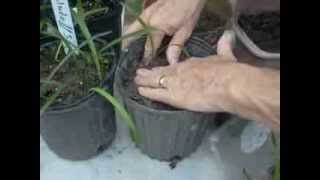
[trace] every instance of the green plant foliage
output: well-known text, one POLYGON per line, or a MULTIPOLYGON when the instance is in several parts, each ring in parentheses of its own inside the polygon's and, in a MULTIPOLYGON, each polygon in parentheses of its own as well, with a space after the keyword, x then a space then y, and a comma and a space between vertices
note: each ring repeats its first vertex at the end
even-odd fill
POLYGON ((100 88, 92 88, 92 91, 95 91, 106 99, 114 106, 116 111, 120 114, 125 121, 130 130, 130 134, 132 139, 136 142, 140 142, 141 140, 141 138, 133 122, 133 120, 131 116, 126 110, 118 101, 118 100, 111 95, 107 90, 100 88))

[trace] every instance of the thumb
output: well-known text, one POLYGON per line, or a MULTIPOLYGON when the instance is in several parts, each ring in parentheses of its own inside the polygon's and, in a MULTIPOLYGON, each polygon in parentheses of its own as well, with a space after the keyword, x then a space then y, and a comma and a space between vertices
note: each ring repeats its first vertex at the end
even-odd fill
POLYGON ((235 41, 235 36, 234 32, 230 30, 226 30, 223 34, 219 40, 217 44, 217 54, 223 56, 232 61, 237 61, 235 56, 234 55, 232 51, 234 47, 235 41))
POLYGON ((193 30, 185 27, 183 27, 177 31, 174 35, 172 39, 169 44, 169 46, 166 52, 166 54, 169 64, 172 64, 170 65, 177 63, 179 60, 180 55, 183 47, 185 43, 191 35, 193 30))

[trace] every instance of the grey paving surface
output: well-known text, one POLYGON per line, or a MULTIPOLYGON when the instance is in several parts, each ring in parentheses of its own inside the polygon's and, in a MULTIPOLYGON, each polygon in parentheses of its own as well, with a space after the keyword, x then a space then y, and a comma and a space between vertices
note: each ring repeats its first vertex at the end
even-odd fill
POLYGON ((143 154, 136 147, 133 142, 129 139, 126 126, 120 121, 118 121, 118 133, 114 142, 110 148, 98 156, 92 159, 86 161, 76 162, 69 161, 58 158, 47 146, 40 137, 40 174, 41 180, 104 180, 108 179, 117 180, 193 180, 225 180, 244 179, 242 171, 244 167, 251 175, 262 179, 267 169, 271 165, 270 146, 268 143, 255 153, 247 155, 242 153, 240 149, 240 140, 239 136, 240 130, 234 125, 212 134, 212 132, 208 134, 205 140, 196 152, 179 163, 175 169, 169 168, 169 163, 151 159, 147 156, 143 154))

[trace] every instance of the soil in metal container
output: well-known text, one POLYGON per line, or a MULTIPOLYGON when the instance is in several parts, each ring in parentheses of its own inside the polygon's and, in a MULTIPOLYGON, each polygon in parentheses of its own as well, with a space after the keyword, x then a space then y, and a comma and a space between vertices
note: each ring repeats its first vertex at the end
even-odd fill
POLYGON ((260 48, 265 51, 275 53, 280 53, 280 12, 267 12, 259 14, 241 15, 239 18, 239 24, 240 26, 252 41, 260 48))

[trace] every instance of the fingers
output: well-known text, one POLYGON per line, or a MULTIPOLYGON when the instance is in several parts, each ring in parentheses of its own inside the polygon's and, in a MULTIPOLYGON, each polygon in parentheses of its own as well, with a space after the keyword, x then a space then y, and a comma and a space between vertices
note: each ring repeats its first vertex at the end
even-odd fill
POLYGON ((174 35, 167 49, 166 54, 169 64, 176 64, 179 60, 180 55, 183 47, 185 43, 191 35, 192 31, 192 29, 188 27, 190 26, 185 26, 177 31, 174 35))
MULTIPOLYGON (((150 6, 143 11, 140 16, 139 16, 141 20, 145 23, 147 23, 151 16, 151 15, 155 8, 159 7, 158 6, 155 2, 154 4, 150 6)), ((132 33, 137 32, 143 29, 143 25, 137 20, 136 20, 129 26, 124 34, 124 36, 132 33)), ((123 42, 123 47, 127 47, 134 39, 138 37, 139 36, 134 36, 129 38, 128 38, 124 41, 123 42)))
POLYGON ((155 55, 157 51, 160 46, 163 39, 166 33, 160 30, 155 30, 149 35, 146 41, 144 55, 144 64, 148 65, 152 59, 155 55))
MULTIPOLYGON (((136 77, 134 79, 135 83, 139 86, 150 87, 155 88, 159 88, 160 86, 159 82, 161 77, 164 75, 166 75, 166 73, 164 73, 164 68, 160 67, 150 70, 146 69, 139 69, 138 68, 136 77)), ((162 85, 166 87, 167 85, 167 78, 164 78, 162 84, 162 85)))
POLYGON ((152 99, 156 101, 167 103, 169 102, 167 102, 168 100, 170 95, 169 94, 168 90, 166 89, 157 88, 157 89, 146 87, 139 87, 138 90, 139 94, 148 98, 152 99))
POLYGON ((232 53, 235 43, 235 36, 234 32, 230 30, 226 30, 219 40, 217 44, 217 54, 223 57, 227 57, 223 59, 233 61, 237 61, 236 57, 234 56, 233 51, 232 53))
MULTIPOLYGON (((141 16, 139 16, 142 21, 146 23, 147 23, 150 18, 152 13, 155 9, 156 7, 157 9, 158 5, 156 3, 152 5, 144 10, 143 11, 140 15, 141 16)), ((127 34, 135 32, 140 30, 144 27, 143 26, 138 20, 135 20, 128 28, 124 34, 127 34)))
POLYGON ((197 21, 199 18, 202 7, 203 8, 205 0, 204 2, 203 0, 202 5, 201 4, 198 8, 198 12, 193 16, 191 18, 188 22, 175 33, 172 39, 166 52, 167 57, 169 64, 176 64, 179 60, 180 55, 182 50, 182 47, 184 47, 185 42, 189 39, 195 26, 197 21))

